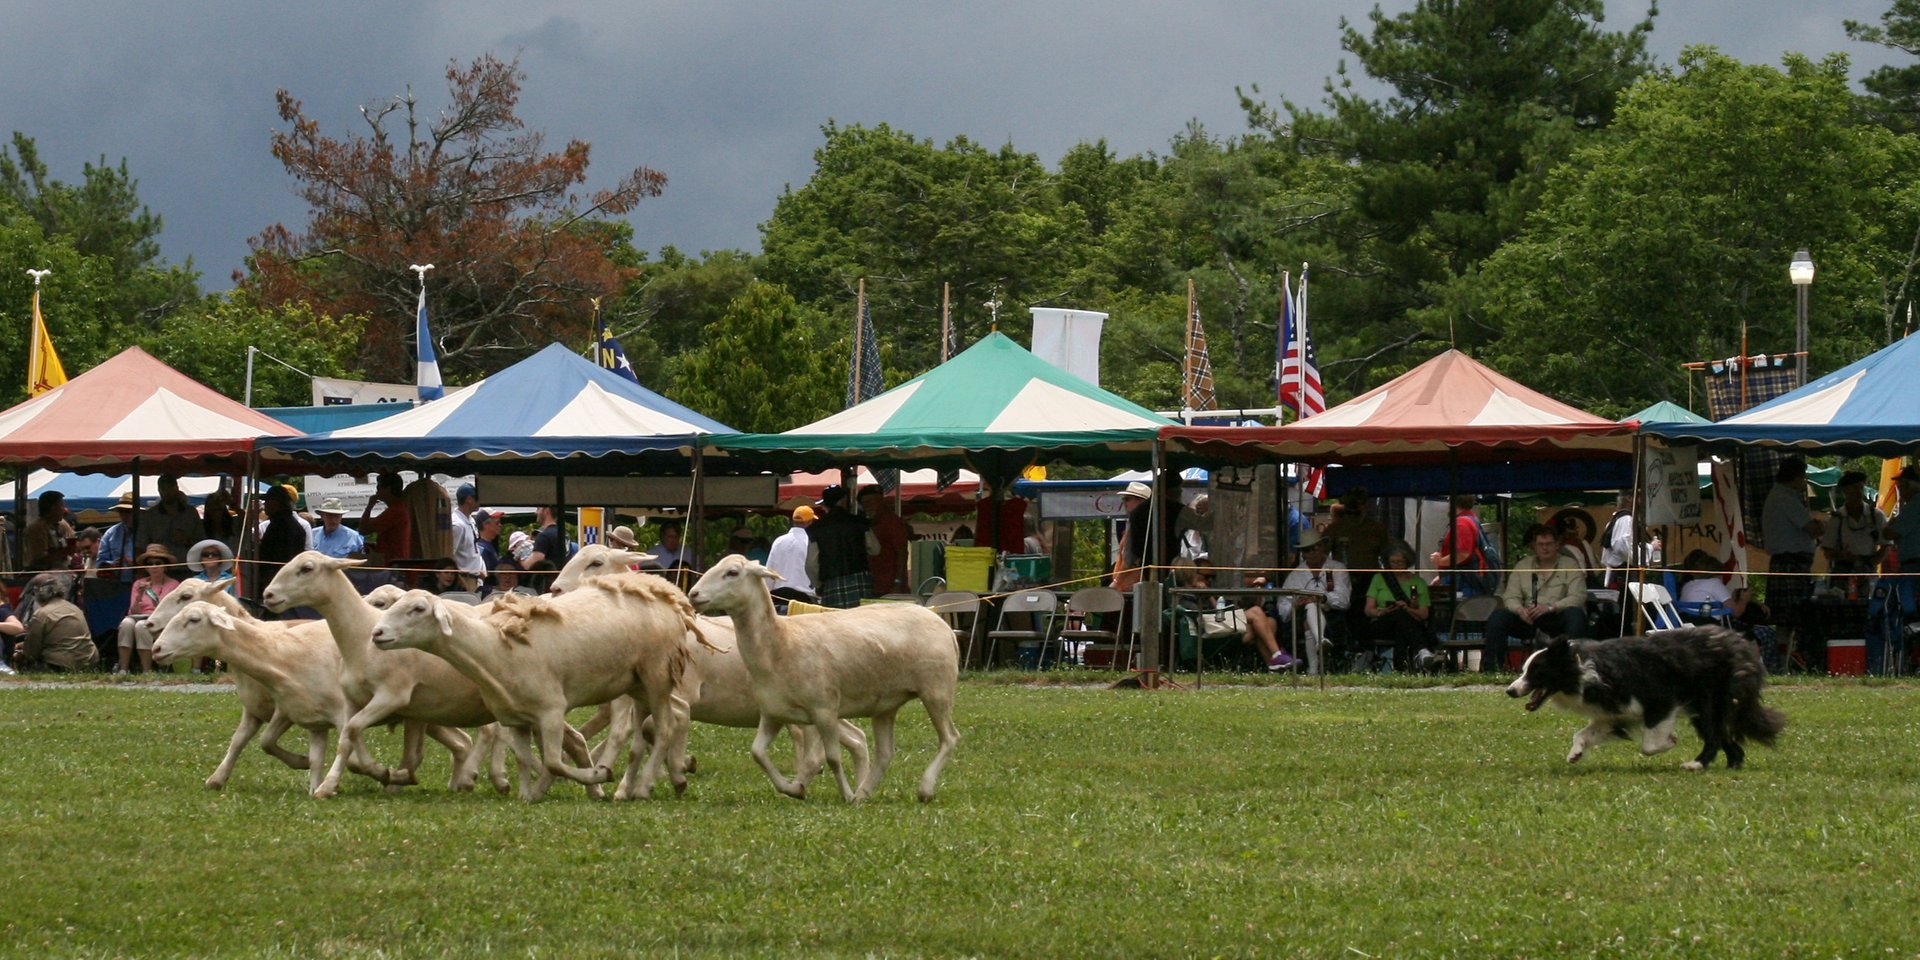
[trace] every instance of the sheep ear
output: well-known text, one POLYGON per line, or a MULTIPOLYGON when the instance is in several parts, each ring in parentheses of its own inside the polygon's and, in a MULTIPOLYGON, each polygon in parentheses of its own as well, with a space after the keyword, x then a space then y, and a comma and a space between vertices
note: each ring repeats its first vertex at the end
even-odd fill
POLYGON ((225 630, 235 629, 235 621, 231 614, 222 609, 215 608, 209 611, 209 620, 215 627, 225 630))
POLYGON ((777 572, 757 563, 749 561, 748 571, 770 582, 777 581, 784 581, 786 578, 777 572))
POLYGON ((226 588, 236 582, 236 578, 230 575, 219 578, 211 582, 206 590, 210 593, 217 592, 226 588))
POLYGON ((453 633, 452 615, 447 608, 444 602, 436 602, 432 608, 440 631, 443 636, 451 637, 453 633))

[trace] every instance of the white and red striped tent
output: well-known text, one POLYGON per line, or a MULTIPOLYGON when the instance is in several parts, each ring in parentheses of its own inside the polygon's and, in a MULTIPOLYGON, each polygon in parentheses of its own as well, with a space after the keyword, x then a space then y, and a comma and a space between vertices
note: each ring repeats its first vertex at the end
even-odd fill
POLYGON ((1170 448, 1225 461, 1273 459, 1310 463, 1431 463, 1457 458, 1460 463, 1512 460, 1517 455, 1630 457, 1637 422, 1617 423, 1553 399, 1502 375, 1456 350, 1449 350, 1393 380, 1309 419, 1275 427, 1168 427, 1159 432, 1170 448))
POLYGON ((261 437, 297 435, 298 431, 225 396, 174 369, 134 346, 60 386, 0 413, 0 464, 89 473, 173 473, 244 472, 250 452, 261 437))

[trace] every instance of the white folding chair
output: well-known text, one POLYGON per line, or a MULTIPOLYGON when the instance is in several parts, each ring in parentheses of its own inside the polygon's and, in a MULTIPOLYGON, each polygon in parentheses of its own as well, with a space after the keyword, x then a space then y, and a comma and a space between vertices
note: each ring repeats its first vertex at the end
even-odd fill
POLYGON ((942 591, 927 598, 925 605, 947 621, 955 636, 956 646, 963 649, 962 665, 970 665, 975 638, 978 629, 981 600, 977 594, 965 591, 942 591))
POLYGON ((1629 582, 1626 587, 1633 600, 1645 610, 1651 630, 1665 630, 1676 629, 1690 625, 1681 615, 1667 589, 1662 584, 1629 582))

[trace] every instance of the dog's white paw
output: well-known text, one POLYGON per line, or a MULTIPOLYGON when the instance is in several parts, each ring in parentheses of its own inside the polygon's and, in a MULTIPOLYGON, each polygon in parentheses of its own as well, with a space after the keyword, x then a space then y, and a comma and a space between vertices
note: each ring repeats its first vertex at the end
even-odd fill
POLYGON ((1700 771, 1705 769, 1705 765, 1696 760, 1686 762, 1682 765, 1682 769, 1688 771, 1700 771))

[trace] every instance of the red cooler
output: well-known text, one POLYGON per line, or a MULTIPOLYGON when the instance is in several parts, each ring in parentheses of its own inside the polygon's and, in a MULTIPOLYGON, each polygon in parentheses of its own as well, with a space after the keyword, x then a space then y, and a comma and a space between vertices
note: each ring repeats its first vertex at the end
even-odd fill
POLYGON ((1827 663, 1829 673, 1833 675, 1860 676, 1865 675, 1865 639, 1831 639, 1827 645, 1827 663))

